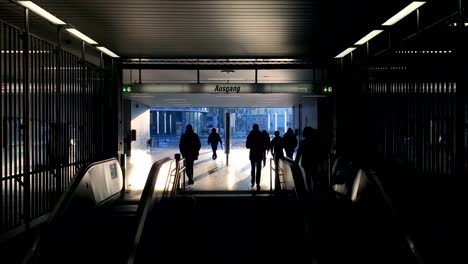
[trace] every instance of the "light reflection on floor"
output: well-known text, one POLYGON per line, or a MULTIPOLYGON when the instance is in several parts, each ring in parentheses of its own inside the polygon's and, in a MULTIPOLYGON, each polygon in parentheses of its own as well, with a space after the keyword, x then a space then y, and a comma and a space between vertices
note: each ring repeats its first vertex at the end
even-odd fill
MULTIPOLYGON (((199 158, 194 164, 194 178, 195 184, 188 188, 195 191, 224 190, 236 191, 245 190, 251 190, 250 179, 250 172, 251 168, 249 158, 249 149, 238 148, 232 149, 229 155, 229 166, 226 166, 226 155, 222 150, 218 150, 218 157, 215 161, 211 159, 212 150, 206 147, 202 147, 199 158)), ((133 150, 131 156, 127 158, 127 168, 126 172, 128 181, 127 189, 132 190, 141 190, 144 186, 148 174, 153 163, 165 157, 169 157, 173 158, 175 154, 179 152, 177 148, 158 148, 151 151, 145 150, 133 150)), ((270 180, 269 159, 272 155, 268 155, 267 164, 262 170, 261 187, 265 191, 270 189, 270 180)), ((163 188, 168 174, 168 164, 166 168, 162 169, 157 182, 157 188, 163 188)), ((274 178, 272 182, 274 187, 274 178)))

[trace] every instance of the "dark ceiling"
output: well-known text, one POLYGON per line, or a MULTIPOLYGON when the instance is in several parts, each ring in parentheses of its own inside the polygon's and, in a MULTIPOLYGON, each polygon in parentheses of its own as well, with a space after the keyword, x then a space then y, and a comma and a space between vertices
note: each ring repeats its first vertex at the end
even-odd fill
MULTIPOLYGON (((306 1, 268 0, 261 1, 233 0, 220 1, 210 0, 81 0, 74 1, 54 0, 39 0, 34 2, 114 52, 124 58, 294 58, 322 61, 329 60, 362 37, 411 2, 400 0, 310 0, 306 1)), ((0 0, 0 18, 8 22, 21 26, 23 21, 23 12, 21 7, 7 0, 0 0)), ((55 39, 55 27, 34 16, 31 20, 31 32, 47 39, 55 39)), ((66 45, 79 47, 79 40, 64 34, 64 39, 70 41, 66 45)))

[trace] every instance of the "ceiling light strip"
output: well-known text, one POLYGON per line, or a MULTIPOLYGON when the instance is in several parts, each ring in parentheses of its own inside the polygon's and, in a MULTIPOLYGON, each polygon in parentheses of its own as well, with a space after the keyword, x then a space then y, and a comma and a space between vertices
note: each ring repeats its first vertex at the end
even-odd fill
POLYGON ((111 57, 116 58, 120 57, 108 49, 102 46, 97 46, 96 48, 101 51, 110 56, 111 57))
POLYGON ((97 42, 87 36, 76 29, 74 28, 67 28, 66 30, 70 33, 84 41, 88 43, 89 44, 94 45, 98 44, 97 42))
POLYGON ((362 45, 366 43, 384 31, 382 30, 374 30, 372 31, 355 43, 355 45, 362 45))
POLYGON ((426 3, 426 1, 414 1, 392 17, 382 24, 382 26, 391 26, 395 24, 408 15, 426 3))
MULTIPOLYGON (((73 35, 91 45, 97 45, 98 43, 76 29, 71 27, 66 23, 50 13, 31 1, 14 1, 18 4, 30 10, 43 18, 56 25, 67 26, 66 30, 73 35)), ((109 56, 115 58, 119 58, 119 56, 103 46, 95 47, 109 56)))
POLYGON ((351 47, 349 48, 348 48, 336 56, 334 57, 337 58, 342 58, 344 57, 356 49, 356 47, 351 47))
POLYGON ((66 25, 66 23, 48 12, 31 1, 17 1, 18 4, 23 6, 27 8, 38 15, 44 18, 50 22, 56 25, 66 25))

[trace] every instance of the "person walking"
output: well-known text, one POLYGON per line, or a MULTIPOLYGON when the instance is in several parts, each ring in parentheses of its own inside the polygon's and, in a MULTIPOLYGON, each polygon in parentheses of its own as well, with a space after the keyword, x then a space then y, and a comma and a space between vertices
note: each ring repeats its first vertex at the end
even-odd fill
POLYGON ((251 187, 254 187, 255 183, 257 186, 257 190, 260 190, 260 186, 261 174, 262 165, 261 165, 264 155, 263 155, 265 147, 264 144, 264 139, 260 130, 258 124, 253 124, 253 128, 250 132, 247 137, 246 144, 246 148, 250 149, 249 156, 251 163, 251 187))
POLYGON ((277 162, 280 158, 284 157, 284 153, 283 150, 284 148, 283 139, 280 135, 280 133, 279 131, 275 131, 274 133, 275 137, 271 140, 270 146, 271 152, 274 158, 275 162, 277 162))
POLYGON ((208 137, 208 144, 211 145, 212 151, 213 151, 212 158, 214 161, 217 157, 217 152, 216 154, 218 143, 220 143, 221 144, 221 148, 222 148, 222 141, 220 136, 217 132, 217 130, 216 128, 212 128, 211 132, 208 137))
POLYGON ((297 153, 296 152, 295 162, 301 165, 304 170, 306 180, 307 188, 310 193, 316 193, 319 189, 320 179, 319 175, 320 155, 320 149, 321 149, 319 136, 317 130, 309 126, 305 126, 303 130, 303 135, 304 139, 300 141, 297 153))
POLYGON ((180 140, 179 144, 179 148, 183 158, 185 158, 186 173, 189 180, 188 183, 190 185, 194 184, 193 173, 194 161, 198 159, 199 151, 201 147, 201 143, 198 135, 194 132, 191 124, 187 124, 185 133, 182 134, 180 140))
POLYGON ((283 146, 283 140, 280 135, 280 131, 275 131, 274 134, 275 137, 272 139, 270 145, 271 153, 274 159, 275 169, 275 190, 279 191, 280 185, 278 170, 279 163, 279 159, 284 157, 283 146))
POLYGON ((266 163, 266 156, 268 155, 270 148, 270 137, 267 131, 266 130, 262 130, 262 135, 264 142, 263 160, 263 167, 265 167, 266 163))
POLYGON ((288 128, 287 132, 283 135, 284 149, 288 158, 293 159, 293 157, 294 151, 298 144, 298 142, 297 138, 292 129, 293 128, 288 128))

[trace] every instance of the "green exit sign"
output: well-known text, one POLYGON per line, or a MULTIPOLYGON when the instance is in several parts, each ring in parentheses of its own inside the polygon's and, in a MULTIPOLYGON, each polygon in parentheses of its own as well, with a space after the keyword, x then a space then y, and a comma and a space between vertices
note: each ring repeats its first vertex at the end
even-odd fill
POLYGON ((122 91, 125 93, 130 93, 132 91, 132 87, 128 85, 124 85, 122 91))
POLYGON ((327 93, 331 93, 332 91, 332 87, 330 86, 324 86, 322 90, 322 92, 327 93))

